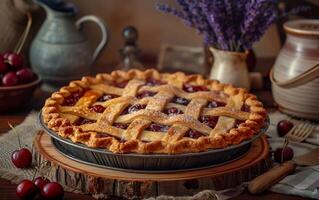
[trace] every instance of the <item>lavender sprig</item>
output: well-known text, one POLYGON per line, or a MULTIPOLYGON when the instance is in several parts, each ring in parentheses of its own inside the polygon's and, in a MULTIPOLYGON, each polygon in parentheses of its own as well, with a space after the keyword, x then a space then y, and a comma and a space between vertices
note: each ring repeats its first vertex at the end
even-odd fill
POLYGON ((163 4, 157 4, 157 9, 166 13, 170 13, 180 18, 189 26, 193 27, 201 34, 203 34, 205 43, 219 49, 230 51, 243 51, 252 48, 253 43, 259 40, 268 28, 278 17, 278 0, 176 0, 180 8, 181 9, 171 8, 170 6, 163 4))

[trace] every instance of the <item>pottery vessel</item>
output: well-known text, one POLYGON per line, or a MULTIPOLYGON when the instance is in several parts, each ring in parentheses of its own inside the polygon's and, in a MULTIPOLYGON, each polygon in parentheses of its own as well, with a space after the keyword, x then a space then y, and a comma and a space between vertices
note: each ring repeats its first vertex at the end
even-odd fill
POLYGON ((315 120, 319 120, 319 80, 318 76, 319 68, 319 56, 319 20, 297 20, 295 21, 291 21, 284 24, 284 28, 287 34, 287 39, 277 58, 271 73, 272 89, 274 99, 279 106, 279 109, 288 114, 302 118, 315 120))
POLYGON ((103 21, 95 16, 84 16, 75 22, 75 13, 71 11, 65 11, 65 12, 52 9, 45 4, 35 1, 45 9, 47 16, 43 24, 32 43, 30 51, 30 59, 31 65, 35 72, 41 76, 44 82, 55 85, 59 85, 64 84, 72 80, 81 78, 82 76, 90 74, 90 67, 97 58, 107 43, 107 30, 103 21), (88 40, 82 31, 81 28, 84 22, 93 22, 97 24, 101 30, 102 34, 102 38, 100 43, 95 50, 91 48, 88 40))
POLYGON ((210 79, 214 79, 218 80, 223 83, 228 83, 233 85, 237 87, 245 88, 249 90, 250 88, 250 80, 246 61, 248 53, 246 52, 234 52, 218 50, 214 48, 210 47, 209 49, 213 56, 213 65, 210 74, 210 79))

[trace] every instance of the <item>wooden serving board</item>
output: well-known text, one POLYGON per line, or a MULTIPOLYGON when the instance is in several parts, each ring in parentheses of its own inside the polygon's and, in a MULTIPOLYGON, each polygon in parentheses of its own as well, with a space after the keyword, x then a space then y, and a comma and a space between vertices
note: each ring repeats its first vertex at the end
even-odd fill
POLYGON ((64 156, 54 148, 50 136, 44 133, 39 133, 35 139, 34 144, 37 152, 36 160, 38 164, 44 161, 48 161, 55 166, 55 178, 61 183, 67 186, 76 188, 82 192, 92 194, 94 197, 99 198, 110 196, 116 196, 128 198, 141 198, 152 197, 162 195, 171 195, 176 196, 193 195, 203 190, 209 189, 214 190, 220 190, 236 186, 257 176, 263 172, 269 169, 270 165, 269 152, 269 146, 266 137, 263 136, 253 142, 251 149, 242 157, 236 160, 220 166, 192 171, 165 173, 161 174, 137 173, 133 173, 107 169, 92 166, 80 163, 64 156))

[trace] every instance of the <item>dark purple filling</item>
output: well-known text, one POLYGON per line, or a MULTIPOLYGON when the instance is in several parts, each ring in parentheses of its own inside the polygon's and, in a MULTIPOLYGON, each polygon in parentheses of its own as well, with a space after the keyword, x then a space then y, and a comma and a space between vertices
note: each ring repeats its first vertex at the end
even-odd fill
POLYGON ((244 104, 241 109, 242 111, 246 112, 250 112, 250 106, 249 106, 246 104, 244 104))
POLYGON ((98 113, 103 113, 105 109, 106 108, 100 105, 95 105, 91 107, 90 106, 90 110, 91 110, 98 113))
POLYGON ((146 81, 145 85, 149 86, 153 86, 162 85, 166 83, 160 80, 157 80, 152 78, 148 78, 146 81))
POLYGON ((204 134, 198 131, 190 129, 191 130, 187 131, 185 135, 184 136, 184 137, 188 137, 196 139, 200 137, 205 136, 204 134))
POLYGON ((245 120, 237 120, 236 118, 235 124, 235 128, 238 128, 240 124, 241 124, 245 122, 245 120))
POLYGON ((175 107, 170 107, 172 108, 168 108, 163 111, 164 113, 170 116, 173 115, 183 114, 182 110, 179 109, 175 107))
POLYGON ((186 105, 185 106, 189 104, 190 101, 187 99, 181 97, 177 97, 175 96, 172 100, 171 102, 182 105, 186 105))
POLYGON ((124 88, 127 84, 129 81, 127 80, 120 82, 114 84, 114 86, 121 88, 124 88))
POLYGON ((167 132, 169 128, 170 127, 165 125, 152 123, 153 124, 150 124, 148 128, 145 129, 147 130, 157 132, 167 132))
POLYGON ((214 128, 216 125, 219 117, 217 116, 200 116, 199 119, 199 121, 208 126, 211 128, 214 128))
POLYGON ((63 104, 61 105, 66 106, 74 106, 79 99, 84 95, 84 91, 77 91, 79 92, 75 92, 71 93, 71 95, 65 98, 63 104))
POLYGON ((113 137, 111 135, 104 133, 98 133, 98 135, 97 133, 95 137, 98 138, 113 137))
POLYGON ((126 110, 125 108, 121 114, 124 115, 124 114, 128 114, 139 111, 139 110, 144 109, 145 109, 146 105, 138 104, 136 104, 129 107, 126 108, 126 110))
POLYGON ((87 119, 80 117, 82 118, 77 119, 73 124, 77 126, 85 124, 89 124, 97 122, 94 120, 87 119))
POLYGON ((185 91, 191 93, 201 91, 209 91, 209 89, 205 86, 196 85, 184 84, 183 88, 184 90, 185 91))
POLYGON ((208 101, 207 108, 225 107, 223 106, 227 105, 223 102, 215 101, 210 101, 209 103, 208 101))
POLYGON ((119 97, 118 95, 108 94, 104 94, 104 95, 98 98, 97 101, 98 102, 104 102, 111 99, 119 97))
POLYGON ((137 95, 137 98, 141 99, 142 98, 154 96, 156 93, 157 92, 148 91, 144 91, 140 93, 137 95))
POLYGON ((121 129, 127 129, 129 125, 129 124, 118 123, 114 123, 113 126, 114 126, 121 129))

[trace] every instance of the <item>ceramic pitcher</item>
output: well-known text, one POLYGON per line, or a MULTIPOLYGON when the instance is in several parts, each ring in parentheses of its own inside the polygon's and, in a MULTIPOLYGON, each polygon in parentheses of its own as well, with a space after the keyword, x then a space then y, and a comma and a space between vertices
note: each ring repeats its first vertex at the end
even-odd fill
POLYGON ((287 34, 287 39, 277 58, 270 75, 272 83, 272 88, 274 99, 279 106, 279 109, 288 114, 307 119, 319 120, 319 20, 297 20, 295 21, 291 21, 284 24, 284 28, 287 34))
POLYGON ((214 79, 218 80, 223 83, 228 83, 238 87, 246 88, 248 91, 250 88, 250 80, 246 61, 248 53, 249 52, 236 52, 224 51, 220 50, 210 47, 209 49, 213 56, 214 56, 214 60, 212 68, 210 74, 210 79, 214 79))
POLYGON ((46 83, 59 85, 81 77, 90 73, 90 67, 98 57, 105 46, 107 42, 107 30, 103 21, 97 17, 91 15, 82 17, 78 20, 76 22, 74 18, 75 13, 71 11, 54 10, 45 4, 36 1, 39 5, 43 7, 46 12, 47 16, 43 24, 32 43, 30 51, 30 63, 35 72, 41 76, 46 83), (82 23, 91 21, 97 24, 101 30, 102 34, 102 40, 94 51, 90 46, 88 40, 81 30, 82 23))

